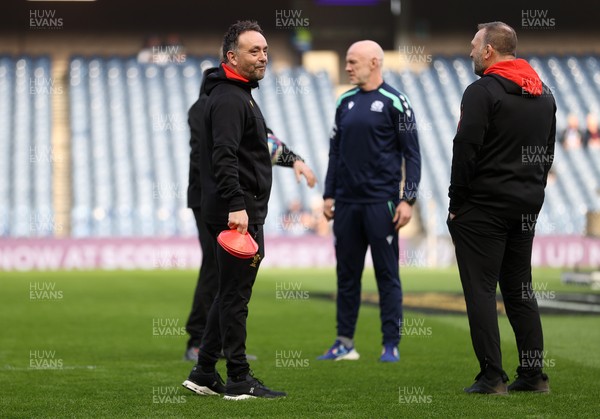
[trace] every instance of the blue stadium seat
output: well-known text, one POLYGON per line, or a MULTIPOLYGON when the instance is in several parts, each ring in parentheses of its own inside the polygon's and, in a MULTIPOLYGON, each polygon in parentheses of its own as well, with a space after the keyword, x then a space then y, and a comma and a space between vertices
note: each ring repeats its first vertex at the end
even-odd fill
MULTIPOLYGON (((139 64, 134 57, 75 57, 70 62, 70 84, 73 173, 72 235, 76 237, 97 236, 148 236, 197 235, 192 212, 185 207, 189 158, 188 109, 198 96, 203 71, 219 64, 214 57, 187 57, 184 63, 164 65, 139 64)), ((285 142, 305 158, 314 169, 321 183, 313 190, 298 186, 291 170, 275 168, 269 216, 265 228, 268 233, 282 233, 279 217, 293 199, 299 197, 305 207, 320 197, 328 162, 329 136, 335 112, 334 86, 325 72, 312 74, 300 67, 276 72, 270 70, 253 94, 263 111, 269 127, 285 142)), ((411 99, 420 131, 423 171, 419 209, 425 228, 438 235, 446 235, 447 198, 453 138, 458 120, 462 91, 478 77, 473 74, 471 61, 465 56, 434 57, 431 67, 420 72, 386 72, 384 78, 411 99)), ((597 191, 600 174, 600 150, 564 151, 557 145, 554 167, 546 192, 546 203, 539 219, 538 234, 579 234, 583 232, 586 212, 599 207, 597 191)), ((540 57, 530 57, 532 65, 555 94, 558 107, 557 131, 564 129, 567 114, 572 111, 583 120, 585 113, 600 106, 600 62, 596 56, 540 57)), ((44 210, 50 200, 42 181, 49 168, 43 165, 35 171, 23 169, 21 160, 29 154, 30 137, 17 145, 0 132, 0 150, 10 150, 0 157, 11 154, 19 157, 10 165, 0 165, 0 170, 21 174, 18 183, 21 192, 15 194, 17 179, 11 185, 0 182, 0 198, 7 197, 8 206, 0 199, 0 214, 8 214, 14 222, 0 224, 0 235, 14 235, 17 229, 25 230, 15 217, 15 208, 44 210)), ((0 58, 0 107, 14 100, 15 115, 0 115, 0 123, 7 122, 21 136, 36 124, 42 127, 49 108, 42 104, 40 113, 32 116, 29 112, 34 105, 28 97, 16 97, 31 71, 43 76, 49 67, 24 56, 18 64, 5 56, 0 58)), ((41 132, 34 140, 41 149, 50 139, 41 132)))

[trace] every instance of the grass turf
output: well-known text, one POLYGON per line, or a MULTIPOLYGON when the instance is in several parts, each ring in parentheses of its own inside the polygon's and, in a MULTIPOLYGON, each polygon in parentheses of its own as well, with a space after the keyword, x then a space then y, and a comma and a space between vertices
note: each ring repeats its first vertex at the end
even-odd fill
MULTIPOLYGON (((181 361, 187 337, 178 335, 185 324, 195 283, 194 271, 3 273, 0 279, 0 316, 4 325, 0 339, 0 417, 140 417, 194 417, 198 418, 231 417, 387 418, 406 417, 515 417, 530 418, 597 417, 600 363, 600 335, 597 316, 543 316, 547 355, 547 372, 551 378, 551 395, 513 394, 505 398, 463 394, 462 388, 470 384, 478 369, 470 343, 466 315, 437 315, 405 312, 405 319, 411 321, 418 333, 405 336, 401 344, 401 361, 397 364, 379 364, 381 334, 378 309, 362 306, 355 341, 362 358, 356 362, 320 362, 315 359, 332 343, 335 336, 335 305, 330 301, 314 298, 309 293, 335 290, 334 270, 261 270, 250 306, 248 351, 259 356, 251 368, 272 388, 289 392, 287 399, 232 402, 213 397, 198 397, 180 386, 193 364, 181 361), (54 294, 38 294, 46 299, 31 299, 31 287, 53 287, 54 294), (277 290, 294 288, 299 300, 277 299, 277 290), (30 368, 37 364, 51 368, 30 368)), ((456 270, 403 269, 402 274, 404 291, 460 291, 456 270)), ((507 318, 500 316, 504 368, 512 374, 517 364, 517 351, 507 318)), ((537 270, 533 276, 555 292, 583 291, 577 287, 561 285, 557 270, 537 270)), ((376 290, 372 272, 366 271, 363 282, 365 290, 376 290)), ((219 370, 225 376, 225 364, 219 363, 219 370)))

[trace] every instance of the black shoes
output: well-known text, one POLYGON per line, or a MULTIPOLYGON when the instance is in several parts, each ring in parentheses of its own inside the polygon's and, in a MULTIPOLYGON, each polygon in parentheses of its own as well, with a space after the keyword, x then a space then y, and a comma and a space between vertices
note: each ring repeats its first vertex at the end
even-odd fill
POLYGON ((508 377, 504 375, 491 379, 486 377, 483 373, 479 373, 476 378, 476 382, 471 386, 463 390, 467 393, 474 393, 496 395, 505 395, 509 392, 524 392, 547 393, 550 391, 549 384, 549 380, 548 376, 539 370, 532 372, 527 372, 518 368, 515 382, 507 386, 508 377))
POLYGON ((549 383, 549 379, 547 375, 543 373, 539 372, 534 375, 528 375, 521 373, 520 374, 518 370, 518 375, 514 383, 510 384, 508 387, 508 392, 516 392, 521 391, 525 392, 546 393, 550 392, 549 383))
POLYGON ((266 398, 270 399, 286 397, 287 394, 284 392, 274 391, 268 388, 258 379, 254 377, 249 373, 243 381, 235 382, 228 377, 224 399, 231 400, 242 400, 256 398, 266 398))
POLYGON ((226 387, 218 372, 204 373, 198 366, 194 366, 187 380, 182 383, 182 386, 199 395, 206 396, 211 396, 224 394, 224 399, 231 400, 241 400, 255 398, 267 398, 271 399, 276 398, 285 397, 287 393, 270 390, 261 381, 250 374, 246 375, 245 379, 239 382, 235 382, 228 378, 226 387))
POLYGON ((206 373, 202 372, 198 366, 194 366, 187 380, 182 383, 182 386, 200 395, 209 396, 219 395, 225 393, 226 389, 223 381, 218 372, 206 373))
POLYGON ((469 387, 463 390, 467 393, 472 393, 494 395, 504 395, 508 394, 506 381, 507 383, 508 379, 505 375, 501 376, 491 379, 487 378, 481 371, 476 378, 476 382, 469 387))

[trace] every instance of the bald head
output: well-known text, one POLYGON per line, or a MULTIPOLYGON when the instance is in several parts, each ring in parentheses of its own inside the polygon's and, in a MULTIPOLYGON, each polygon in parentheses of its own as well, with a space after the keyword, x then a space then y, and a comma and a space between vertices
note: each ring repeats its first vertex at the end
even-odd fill
POLYGON ((383 50, 378 43, 370 40, 364 40, 353 43, 348 50, 348 53, 352 52, 357 54, 363 56, 368 59, 377 59, 380 63, 383 62, 384 54, 383 50))
POLYGON ((383 82, 382 75, 382 66, 384 54, 383 49, 376 42, 369 40, 362 40, 351 45, 347 52, 346 59, 346 65, 345 69, 349 76, 350 82, 364 90, 374 90, 383 82))

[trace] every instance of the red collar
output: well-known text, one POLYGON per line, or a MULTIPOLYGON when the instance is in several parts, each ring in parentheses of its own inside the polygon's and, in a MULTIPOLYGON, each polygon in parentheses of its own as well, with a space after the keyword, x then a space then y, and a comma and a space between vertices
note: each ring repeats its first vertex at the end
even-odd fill
POLYGON ((518 85, 524 90, 534 96, 538 96, 542 94, 543 90, 542 82, 538 75, 528 62, 522 59, 514 59, 512 60, 502 61, 498 62, 487 68, 484 72, 485 75, 490 74, 495 74, 512 81, 518 85))
POLYGON ((240 75, 224 63, 221 64, 227 78, 242 81, 247 83, 251 82, 249 80, 240 75))

